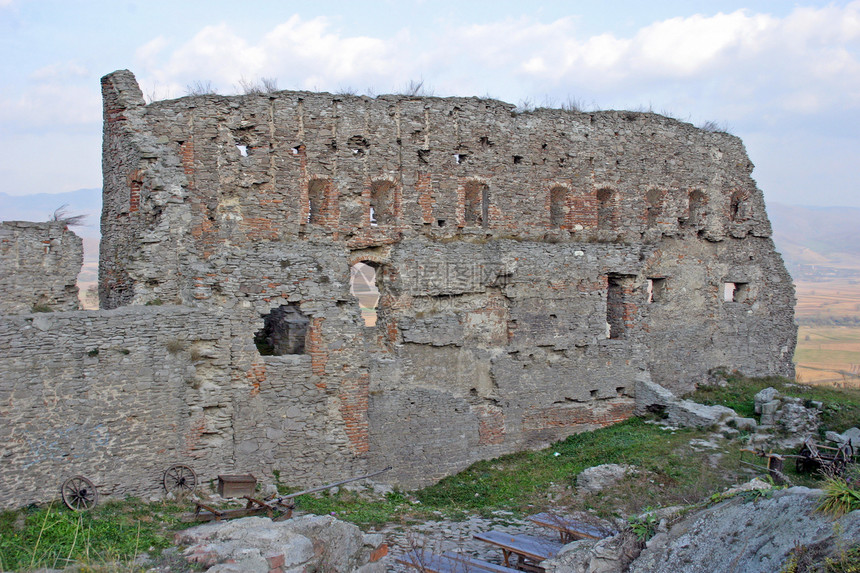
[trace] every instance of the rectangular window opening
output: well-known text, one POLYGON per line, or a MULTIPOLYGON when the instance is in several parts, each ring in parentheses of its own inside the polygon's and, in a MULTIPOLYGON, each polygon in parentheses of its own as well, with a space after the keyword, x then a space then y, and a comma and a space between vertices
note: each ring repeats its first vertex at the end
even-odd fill
POLYGON ((567 189, 563 187, 554 187, 550 192, 550 219, 551 227, 556 228, 560 228, 564 226, 566 215, 567 193, 567 189))
POLYGON ((635 277, 629 275, 609 274, 608 279, 606 306, 607 339, 625 339, 629 328, 635 319, 636 311, 636 305, 633 299, 635 277))
POLYGON ((666 282, 666 278, 647 278, 647 301, 649 304, 663 301, 665 297, 666 282))
POLYGON ((372 227, 383 225, 387 225, 395 223, 395 186, 392 182, 383 180, 384 181, 376 181, 371 184, 370 204, 370 223, 372 227))
POLYGON ((307 223, 314 224, 318 224, 322 222, 326 193, 327 181, 319 179, 314 179, 308 183, 308 214, 307 223))
POLYGON ((465 191, 465 210, 464 217, 466 226, 488 227, 489 189, 487 185, 475 181, 471 181, 466 184, 465 191))

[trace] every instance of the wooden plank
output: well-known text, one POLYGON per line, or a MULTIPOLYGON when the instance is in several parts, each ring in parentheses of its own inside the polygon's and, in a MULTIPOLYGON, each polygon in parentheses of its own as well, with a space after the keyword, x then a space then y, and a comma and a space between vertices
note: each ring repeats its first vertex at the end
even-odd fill
MULTIPOLYGON (((245 508, 237 509, 221 510, 216 513, 202 512, 182 515, 181 521, 186 522, 200 521, 201 522, 227 520, 241 517, 256 516, 266 513, 266 507, 258 507, 249 509, 245 508)), ((206 510, 211 511, 207 506, 206 510)))
POLYGON ((538 525, 559 531, 563 537, 567 536, 572 539, 581 539, 585 538, 598 540, 618 534, 617 530, 597 526, 574 518, 563 517, 547 513, 540 513, 526 518, 538 525))
POLYGON ((395 561, 400 563, 417 569, 423 573, 468 573, 467 565, 463 563, 428 551, 420 550, 415 550, 405 554, 395 557, 395 561))
POLYGON ((473 571, 477 573, 489 572, 494 573, 519 573, 519 570, 488 562, 460 553, 444 552, 442 556, 453 560, 462 562, 468 566, 468 571, 473 571))
POLYGON ((474 534, 474 538, 500 547, 505 551, 513 553, 535 562, 539 562, 556 555, 563 545, 557 542, 525 535, 514 535, 492 530, 484 533, 474 534))

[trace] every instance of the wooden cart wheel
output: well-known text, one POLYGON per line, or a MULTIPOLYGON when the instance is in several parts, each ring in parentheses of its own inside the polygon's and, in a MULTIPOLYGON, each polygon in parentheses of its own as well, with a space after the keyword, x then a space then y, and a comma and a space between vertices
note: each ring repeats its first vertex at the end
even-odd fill
POLYGON ((170 467, 164 472, 163 481, 163 485, 166 492, 178 495, 180 494, 193 492, 197 484, 197 476, 193 469, 187 465, 177 464, 170 467))
POLYGON ((75 511, 85 511, 90 509, 96 505, 98 501, 98 493, 96 487, 88 478, 79 475, 69 478, 62 484, 61 493, 64 504, 71 509, 75 511))

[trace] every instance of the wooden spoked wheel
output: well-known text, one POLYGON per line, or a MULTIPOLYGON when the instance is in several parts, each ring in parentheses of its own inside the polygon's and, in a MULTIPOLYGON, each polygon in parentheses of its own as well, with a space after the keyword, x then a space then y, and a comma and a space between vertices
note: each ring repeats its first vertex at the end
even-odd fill
POLYGON ((163 485, 166 492, 178 495, 193 492, 197 484, 197 476, 193 469, 187 465, 177 464, 165 470, 163 478, 163 485))
POLYGON ((98 493, 96 487, 88 478, 79 475, 69 478, 62 484, 61 493, 64 504, 71 509, 75 511, 85 511, 90 509, 96 505, 98 501, 98 493))

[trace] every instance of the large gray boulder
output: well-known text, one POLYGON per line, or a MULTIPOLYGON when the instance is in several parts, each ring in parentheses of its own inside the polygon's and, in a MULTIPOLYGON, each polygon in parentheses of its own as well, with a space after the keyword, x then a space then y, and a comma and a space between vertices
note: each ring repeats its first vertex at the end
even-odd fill
POLYGON ((388 552, 377 536, 366 536, 354 525, 340 521, 330 516, 305 515, 284 522, 273 522, 270 518, 250 517, 228 521, 214 522, 194 527, 175 534, 175 543, 188 546, 184 554, 189 561, 208 568, 207 573, 230 573, 236 571, 248 573, 268 573, 274 569, 284 573, 298 573, 311 570, 335 573, 381 573, 385 568, 377 560, 388 552))
POLYGON ((595 493, 613 485, 623 479, 630 473, 635 471, 634 467, 628 465, 610 464, 602 464, 602 465, 591 467, 584 470, 577 476, 576 486, 580 493, 595 493))
POLYGON ((795 547, 816 545, 821 551, 836 551, 860 542, 860 511, 854 511, 837 520, 816 511, 823 492, 800 487, 775 492, 771 498, 762 497, 754 502, 739 496, 690 515, 676 524, 667 532, 656 535, 629 568, 630 573, 716 573, 725 572, 768 573, 781 570, 795 547))
POLYGON ((667 389, 654 382, 649 377, 641 376, 636 380, 635 414, 642 415, 649 413, 661 413, 666 416, 666 422, 672 425, 684 427, 709 427, 728 419, 737 417, 736 412, 730 408, 718 405, 712 406, 703 405, 689 400, 679 399, 667 389))
POLYGON ((614 536, 600 540, 585 539, 576 541, 564 546, 557 556, 552 559, 543 561, 541 565, 547 573, 621 573, 625 571, 632 560, 638 555, 642 545, 631 531, 624 531, 614 536))
POLYGON ((831 431, 826 432, 825 438, 841 446, 849 442, 856 451, 860 450, 860 428, 854 427, 847 430, 841 434, 831 431))

